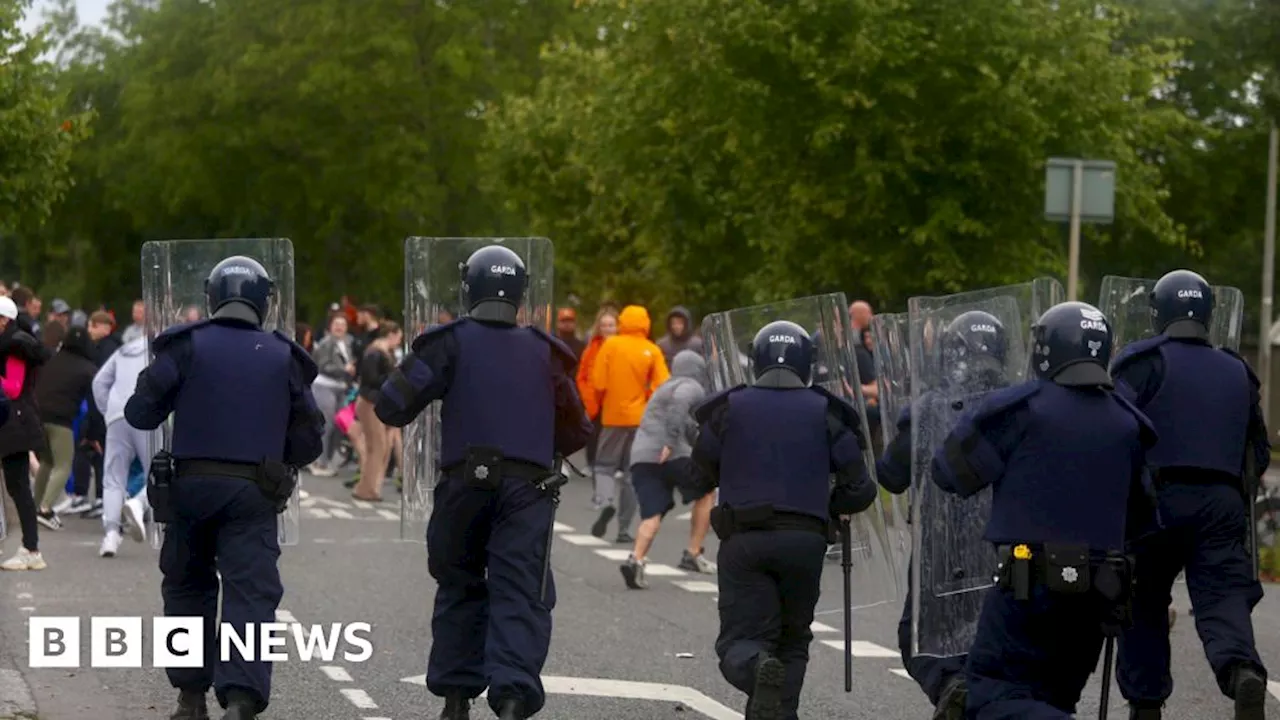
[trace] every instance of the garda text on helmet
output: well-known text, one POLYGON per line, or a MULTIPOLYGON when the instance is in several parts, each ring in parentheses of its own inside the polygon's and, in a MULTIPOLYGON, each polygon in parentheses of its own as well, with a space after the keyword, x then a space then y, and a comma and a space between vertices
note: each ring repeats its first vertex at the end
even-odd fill
MULTIPOLYGON (((206 643, 217 643, 217 655, 222 662, 238 659, 271 662, 303 661, 333 662, 339 655, 345 662, 360 663, 372 658, 371 625, 363 622, 302 625, 282 622, 237 624, 221 623, 215 638, 206 637, 203 617, 153 617, 145 631, 143 617, 91 617, 88 624, 89 666, 97 668, 144 668, 144 649, 150 649, 150 668, 198 668, 204 665, 206 643)), ((29 668, 82 668, 82 619, 77 617, 32 617, 28 623, 29 668)))

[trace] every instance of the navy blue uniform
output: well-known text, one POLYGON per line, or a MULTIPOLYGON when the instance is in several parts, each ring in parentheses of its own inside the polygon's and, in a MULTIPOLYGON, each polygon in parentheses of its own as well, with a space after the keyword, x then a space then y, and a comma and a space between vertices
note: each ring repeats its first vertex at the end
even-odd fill
POLYGON ((773 389, 740 386, 707 399, 695 412, 701 428, 692 456, 710 490, 719 485, 720 493, 713 524, 721 538, 718 561, 720 631, 715 645, 722 674, 730 684, 751 695, 762 656, 771 656, 786 666, 780 701, 784 718, 795 719, 807 665, 814 609, 818 600, 830 516, 861 512, 874 502, 877 490, 865 471, 863 433, 855 409, 820 388, 773 389), (729 517, 735 521, 727 539, 722 532, 729 517), (829 481, 833 472, 839 478, 834 490, 829 481))
POLYGON ((1128 346, 1113 365, 1113 375, 1133 392, 1135 404, 1151 418, 1161 438, 1147 459, 1156 468, 1161 530, 1136 546, 1138 579, 1133 625, 1121 637, 1117 682, 1125 698, 1138 707, 1159 707, 1172 693, 1167 611, 1175 578, 1184 568, 1198 631, 1208 659, 1224 695, 1235 697, 1231 682, 1234 669, 1243 662, 1265 674, 1254 640, 1250 613, 1264 594, 1243 541, 1249 531, 1242 481, 1245 453, 1251 451, 1259 476, 1270 462, 1269 444, 1259 402, 1258 381, 1241 358, 1200 341, 1173 339, 1162 335, 1128 346))
POLYGON ((537 329, 464 319, 430 329, 414 341, 411 352, 384 384, 375 412, 388 425, 401 427, 415 419, 433 400, 442 400, 441 478, 434 490, 434 506, 427 530, 428 567, 437 585, 426 683, 433 695, 475 698, 488 688, 489 705, 497 712, 504 700, 517 699, 528 717, 542 709, 546 697, 539 676, 548 655, 556 593, 550 577, 544 602, 539 596, 547 537, 554 518, 554 504, 534 483, 548 474, 557 455, 567 456, 584 447, 592 431, 573 382, 576 359, 564 344, 537 329), (501 483, 495 490, 472 484, 463 471, 470 448, 496 448, 504 458, 501 483))
POLYGON ((1033 583, 1028 598, 1020 601, 1003 581, 988 592, 966 665, 969 718, 1063 719, 1071 717, 1086 681, 1095 668, 1104 639, 1103 623, 1111 621, 1113 606, 1101 599, 1103 570, 1101 558, 1124 550, 1132 499, 1139 508, 1145 499, 1144 450, 1156 440, 1147 418, 1118 394, 1099 388, 1071 388, 1041 379, 992 393, 957 425, 934 457, 934 480, 943 490, 967 497, 993 486, 992 508, 984 538, 998 546, 1028 545, 1045 580, 1033 583), (1077 570, 1068 571, 1048 563, 1064 561, 1045 552, 1045 545, 1084 547, 1084 557, 1077 570), (1049 589, 1058 577, 1073 587, 1049 589), (1087 578, 1099 578, 1096 592, 1087 578))
POLYGON ((170 328, 154 340, 155 360, 138 377, 136 389, 124 408, 130 426, 148 431, 157 429, 172 412, 174 417, 171 452, 179 465, 171 495, 174 520, 167 527, 160 558, 165 616, 202 616, 205 621, 205 662, 202 668, 166 670, 173 687, 201 693, 214 686, 219 702, 226 708, 228 692, 237 691, 249 695, 262 713, 269 701, 272 664, 260 661, 246 662, 233 652, 229 663, 219 663, 214 620, 218 613, 219 573, 224 594, 220 620, 244 631, 247 624, 272 623, 283 592, 278 566, 277 508, 251 479, 213 474, 183 474, 184 462, 211 461, 253 468, 265 461, 283 462, 296 468, 311 463, 320 455, 324 422, 309 388, 318 371, 307 352, 283 336, 239 321, 216 319, 170 328))
MULTIPOLYGON (((912 620, 914 601, 911 587, 908 583, 907 593, 898 627, 899 649, 907 671, 929 698, 933 705, 938 705, 949 684, 962 675, 967 655, 941 657, 929 655, 914 656, 912 652, 912 620)), ((912 481, 912 463, 913 453, 911 419, 911 406, 904 408, 897 421, 898 432, 877 464, 877 479, 884 488, 894 494, 902 494, 910 488, 912 481)))

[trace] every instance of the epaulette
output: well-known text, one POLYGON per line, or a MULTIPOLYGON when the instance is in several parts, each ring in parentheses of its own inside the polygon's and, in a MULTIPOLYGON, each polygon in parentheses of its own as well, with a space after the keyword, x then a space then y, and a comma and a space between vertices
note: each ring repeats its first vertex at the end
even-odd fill
POLYGON ((210 324, 210 320, 204 319, 198 321, 171 326, 163 331, 154 339, 150 343, 152 352, 158 352, 163 350, 178 339, 187 336, 196 329, 210 324))
POLYGON ((1110 372, 1114 376, 1127 364, 1138 357, 1157 349, 1170 340, 1167 335, 1159 334, 1152 337, 1131 343, 1125 347, 1111 363, 1110 372))
POLYGON ((823 396, 827 401, 828 413, 845 425, 851 428, 862 428, 861 416, 856 407, 846 400, 830 392, 824 387, 815 384, 809 388, 823 396))
POLYGON ((540 328, 532 326, 527 327, 551 345, 553 351, 557 353, 562 361, 567 372, 571 374, 575 371, 578 361, 577 357, 573 352, 563 341, 549 334, 540 328))
POLYGON ((417 352, 428 343, 448 333, 452 332, 455 327, 466 320, 466 318, 462 318, 443 324, 429 327, 414 339, 411 345, 411 351, 417 352))
POLYGON ((1219 349, 1240 361, 1245 368, 1252 384, 1256 387, 1260 387, 1261 384, 1259 379, 1249 363, 1240 355, 1235 351, 1224 347, 1219 349))
POLYGON ((693 408, 691 411, 696 421, 700 424, 706 423, 712 416, 715 411, 726 403, 730 395, 747 387, 744 383, 739 385, 719 392, 706 398, 693 408))
POLYGON ((1043 386, 1036 382, 1026 382, 997 390, 984 395, 981 399, 979 407, 972 417, 973 422, 978 423, 1023 405, 1035 395, 1039 393, 1043 386))
POLYGON ((295 361, 299 363, 302 371, 305 384, 308 386, 314 381, 318 374, 318 367, 309 353, 301 346, 288 337, 287 335, 279 330, 276 330, 272 332, 276 337, 288 344, 292 355, 295 361))

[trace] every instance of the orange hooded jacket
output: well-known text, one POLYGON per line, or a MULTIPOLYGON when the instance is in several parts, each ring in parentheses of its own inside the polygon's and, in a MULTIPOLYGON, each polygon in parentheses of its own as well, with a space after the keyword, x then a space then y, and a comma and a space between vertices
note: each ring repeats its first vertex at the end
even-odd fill
POLYGON ((591 381, 595 360, 606 338, 598 335, 591 338, 580 359, 576 379, 577 387, 587 415, 591 420, 595 421, 600 413, 603 393, 595 389, 591 381))
POLYGON ((619 333, 604 342, 595 358, 590 377, 593 388, 603 394, 601 406, 601 424, 605 427, 639 427, 648 400, 656 388, 670 377, 661 349, 649 339, 650 319, 646 309, 640 306, 626 306, 618 316, 619 333))

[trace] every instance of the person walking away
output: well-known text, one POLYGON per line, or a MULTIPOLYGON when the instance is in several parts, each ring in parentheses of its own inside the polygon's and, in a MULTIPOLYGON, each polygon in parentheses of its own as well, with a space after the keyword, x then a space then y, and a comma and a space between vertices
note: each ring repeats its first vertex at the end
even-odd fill
POLYGON ((72 427, 90 390, 97 367, 92 358, 92 350, 88 330, 73 326, 67 331, 61 348, 43 368, 35 388, 35 399, 39 408, 47 441, 38 455, 40 466, 36 474, 34 497, 38 505, 38 521, 51 530, 61 530, 62 522, 52 509, 61 497, 71 474, 76 446, 72 427))
POLYGON ((13 500, 20 522, 22 534, 22 546, 14 556, 0 564, 0 571, 43 570, 48 565, 39 550, 37 513, 30 480, 30 458, 32 453, 42 450, 45 443, 44 431, 37 413, 34 396, 40 369, 49 358, 48 350, 42 346, 31 331, 29 319, 20 317, 17 306, 12 298, 0 298, 0 367, 3 371, 2 387, 10 407, 8 419, 0 428, 0 468, 3 472, 6 491, 13 500))
POLYGON ((715 497, 695 482, 690 456, 698 428, 691 411, 707 394, 709 383, 705 359, 698 352, 683 349, 673 359, 671 379, 659 387, 650 399, 633 442, 630 455, 632 483, 638 503, 641 521, 637 531, 633 553, 620 568, 628 588, 637 589, 647 587, 645 572, 648 552, 666 514, 675 507, 674 492, 679 491, 684 505, 692 504, 689 545, 683 552, 678 567, 687 571, 710 574, 715 572, 715 565, 704 557, 703 543, 710 526, 710 513, 715 497))
MULTIPOLYGON (((205 638, 215 639, 218 619, 244 638, 263 624, 273 622, 284 590, 280 579, 277 518, 296 485, 296 472, 319 457, 324 424, 309 390, 317 369, 307 352, 281 334, 263 331, 262 323, 277 300, 274 283, 259 261, 236 255, 215 265, 205 283, 209 320, 171 327, 154 339, 154 360, 138 377, 134 395, 125 403, 125 418, 131 427, 150 433, 172 416, 172 477, 168 508, 155 508, 170 517, 160 555, 165 616, 202 616, 205 638)), ((166 669, 170 684, 180 691, 177 709, 170 720, 206 720, 206 694, 211 685, 225 712, 221 720, 251 720, 268 709, 273 664, 232 652, 227 662, 220 662, 217 641, 206 643, 202 667, 166 669)))
POLYGON ((377 305, 368 304, 360 307, 356 315, 356 323, 351 333, 353 337, 353 356, 358 359, 363 358, 367 350, 378 335, 379 326, 381 321, 381 312, 377 305))
POLYGON ((682 306, 676 306, 668 314, 666 320, 666 334, 658 340, 657 345, 661 348, 665 362, 670 366, 676 354, 686 349, 703 354, 703 341, 694 328, 692 315, 688 309, 682 306))
POLYGON ((574 354, 575 358, 580 360, 587 345, 578 337, 576 324, 577 320, 576 310, 568 307, 558 309, 557 316, 556 337, 568 347, 574 354))
POLYGON ((381 489, 388 471, 391 449, 391 439, 388 428, 378 417, 375 410, 384 382, 395 368, 394 351, 401 344, 403 337, 400 327, 393 322, 384 320, 379 324, 376 337, 367 349, 359 364, 359 396, 356 402, 356 412, 363 439, 363 451, 360 457, 360 478, 352 494, 354 499, 372 502, 381 502, 381 489))
POLYGON ((126 502, 130 470, 135 461, 140 462, 145 477, 149 472, 152 458, 148 432, 134 428, 125 419, 125 405, 134 393, 139 375, 148 364, 146 339, 141 337, 124 345, 110 357, 93 378, 92 394, 97 405, 106 409, 103 419, 106 425, 103 494, 103 525, 104 535, 99 552, 100 556, 110 558, 118 554, 123 530, 127 530, 136 542, 144 540, 145 520, 148 508, 146 490, 126 502))
POLYGON ((640 424, 646 404, 655 390, 670 377, 661 349, 649 340, 650 320, 646 308, 634 305, 624 308, 619 317, 619 332, 603 344, 594 363, 591 379, 595 391, 602 394, 601 425, 593 471, 597 504, 601 507, 600 514, 590 530, 595 537, 603 537, 613 516, 618 514, 618 533, 615 543, 631 544, 635 539, 628 533, 637 508, 634 490, 631 484, 629 454, 632 441, 640 424))
MULTIPOLYGON (((88 415, 79 438, 73 472, 74 491, 64 502, 62 507, 55 506, 54 513, 69 514, 101 512, 103 501, 103 487, 106 435, 106 423, 92 391, 88 396, 88 415), (89 500, 94 477, 98 487, 92 504, 89 500)), ((99 310, 90 315, 87 325, 93 349, 92 354, 96 367, 101 368, 122 344, 118 336, 114 334, 114 321, 109 313, 99 310)))
POLYGON ((341 431, 335 421, 335 415, 346 405, 346 398, 351 384, 356 375, 356 367, 352 350, 352 338, 348 332, 348 322, 342 314, 335 314, 330 317, 326 333, 316 346, 313 355, 319 372, 312 388, 317 404, 326 421, 326 426, 321 457, 310 469, 311 473, 319 477, 331 477, 336 474, 335 455, 341 442, 341 431))
POLYGON ((1176 577, 1184 570, 1197 630, 1221 693, 1234 701, 1236 720, 1261 720, 1265 715, 1268 674, 1257 650, 1251 614, 1263 595, 1254 563, 1241 539, 1255 530, 1246 523, 1259 479, 1270 464, 1270 444, 1260 405, 1260 383, 1242 357, 1209 344, 1209 331, 1215 310, 1213 288, 1199 274, 1177 269, 1158 280, 1150 294, 1154 337, 1127 345, 1113 363, 1112 372, 1154 424, 1160 439, 1146 459, 1155 470, 1161 529, 1135 546, 1137 576, 1132 625, 1120 638, 1117 674, 1121 694, 1129 701, 1133 720, 1160 720, 1163 704, 1173 691, 1168 609, 1176 577), (1246 457, 1255 467, 1251 478, 1243 473, 1246 457))
POLYGON ((462 267, 468 317, 430 330, 414 339, 412 351, 384 384, 376 409, 379 420, 403 428, 438 399, 442 401, 439 463, 441 470, 427 532, 428 568, 437 585, 426 676, 427 690, 446 701, 440 720, 468 720, 471 701, 487 691, 488 705, 501 720, 525 720, 542 710, 546 699, 541 676, 549 651, 557 590, 547 562, 555 509, 555 490, 547 488, 557 457, 567 457, 583 447, 591 430, 572 381, 575 358, 562 343, 535 327, 517 325, 518 309, 529 278, 523 260, 509 248, 493 245, 476 250, 462 267))
POLYGON ((721 541, 719 553, 719 633, 715 643, 721 674, 732 685, 749 696, 745 716, 752 720, 792 720, 796 717, 813 637, 811 627, 819 597, 829 521, 866 510, 876 501, 877 489, 869 476, 860 439, 865 436, 857 409, 810 382, 815 355, 811 336, 797 324, 778 320, 761 327, 752 343, 754 386, 740 385, 707 399, 694 410, 700 429, 692 456, 702 489, 709 493, 719 486, 720 506, 715 509, 712 522, 721 541))
POLYGON ((882 420, 878 401, 879 389, 871 336, 871 323, 874 316, 872 306, 864 301, 855 301, 849 307, 851 327, 856 337, 853 345, 859 380, 866 405, 867 419, 871 434, 871 439, 878 452, 883 452, 880 442, 882 437, 880 424, 882 420))
MULTIPOLYGON (((609 308, 601 308, 598 312, 587 344, 581 356, 576 374, 576 384, 587 415, 592 422, 594 429, 585 449, 588 468, 594 466, 600 428, 599 418, 603 394, 595 389, 591 379, 595 361, 605 341, 617 334, 618 318, 616 311, 609 308)), ((595 509, 600 510, 598 504, 595 509)))

